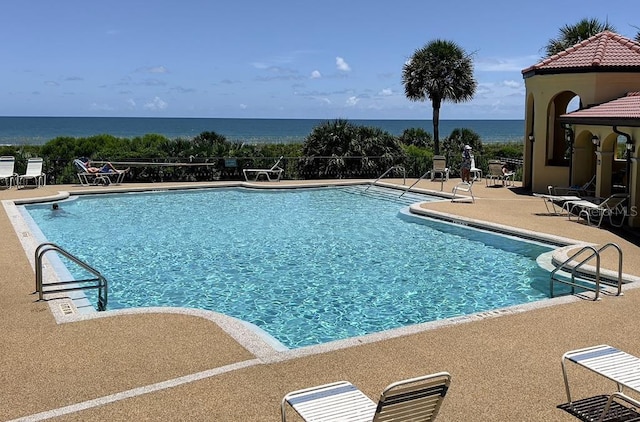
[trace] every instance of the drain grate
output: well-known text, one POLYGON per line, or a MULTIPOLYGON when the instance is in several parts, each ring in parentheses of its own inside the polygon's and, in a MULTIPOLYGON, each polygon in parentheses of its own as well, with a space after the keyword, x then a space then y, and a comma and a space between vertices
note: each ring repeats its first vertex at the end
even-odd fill
POLYGON ((73 308, 70 304, 65 302, 58 305, 63 315, 71 315, 75 313, 74 309, 73 308))

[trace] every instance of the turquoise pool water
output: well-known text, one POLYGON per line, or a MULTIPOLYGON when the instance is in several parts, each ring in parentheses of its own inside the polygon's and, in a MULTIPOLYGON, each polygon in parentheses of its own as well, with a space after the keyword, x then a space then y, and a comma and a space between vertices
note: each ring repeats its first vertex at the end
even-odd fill
MULTIPOLYGON (((60 211, 52 211, 50 203, 25 206, 45 236, 98 269, 109 281, 109 309, 154 306, 192 307, 217 311, 253 323, 290 348, 322 343, 403 326, 479 312, 548 298, 549 273, 536 265, 536 257, 553 248, 544 245, 400 213, 403 204, 363 193, 364 187, 281 190, 220 189, 83 196, 59 203, 60 211)), ((74 265, 67 266, 76 277, 84 276, 74 265)))

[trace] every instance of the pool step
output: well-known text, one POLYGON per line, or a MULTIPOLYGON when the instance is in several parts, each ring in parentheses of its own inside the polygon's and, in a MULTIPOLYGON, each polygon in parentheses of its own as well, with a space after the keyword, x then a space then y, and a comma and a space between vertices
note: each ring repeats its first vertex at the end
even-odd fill
MULTIPOLYGON (((578 292, 587 291, 595 291, 596 285, 596 279, 594 275, 583 273, 574 274, 573 279, 571 271, 557 270, 551 277, 552 281, 570 285, 575 282, 575 286, 578 292)), ((603 293, 609 295, 616 295, 616 293, 613 289, 617 287, 616 282, 601 275, 600 279, 599 288, 600 293, 603 293)))

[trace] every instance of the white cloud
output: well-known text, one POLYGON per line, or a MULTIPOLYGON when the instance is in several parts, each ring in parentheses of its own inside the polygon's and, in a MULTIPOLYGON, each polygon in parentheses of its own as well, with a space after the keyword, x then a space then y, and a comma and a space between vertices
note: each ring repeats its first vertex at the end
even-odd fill
POLYGON ((149 73, 160 73, 165 74, 163 73, 168 73, 168 70, 163 66, 155 66, 157 67, 152 67, 148 69, 149 73))
POLYGON ((522 57, 498 58, 480 58, 474 61, 474 66, 477 71, 494 72, 520 72, 524 69, 540 61, 540 57, 530 56, 526 56, 522 57))
POLYGON ((350 67, 342 57, 336 57, 336 65, 338 70, 346 72, 352 71, 350 67))
POLYGON ((346 101, 346 105, 349 106, 354 106, 358 103, 359 99, 355 96, 350 96, 346 101))
POLYGON ((503 85, 510 88, 519 88, 523 85, 520 82, 512 80, 506 80, 502 82, 503 85))
POLYGON ((138 68, 137 67, 136 72, 141 73, 162 74, 169 73, 167 68, 161 65, 159 66, 144 67, 138 68))
POLYGON ((112 107, 107 104, 103 104, 95 103, 95 102, 90 105, 90 109, 92 110, 105 111, 112 111, 113 109, 113 107, 112 107))
POLYGON ((239 105, 240 109, 244 110, 247 109, 248 106, 245 104, 241 104, 239 105))
POLYGON ((126 101, 126 102, 129 108, 131 109, 135 109, 136 107, 136 103, 134 99, 131 98, 126 101))
POLYGON ((311 79, 318 79, 322 77, 321 73, 317 70, 314 70, 311 74, 311 79))
POLYGON ((158 97, 156 96, 154 99, 146 103, 144 106, 145 109, 154 111, 163 110, 167 108, 168 104, 164 101, 158 97))
POLYGON ((383 89, 377 94, 380 96, 389 96, 393 95, 393 91, 391 89, 387 88, 383 89))

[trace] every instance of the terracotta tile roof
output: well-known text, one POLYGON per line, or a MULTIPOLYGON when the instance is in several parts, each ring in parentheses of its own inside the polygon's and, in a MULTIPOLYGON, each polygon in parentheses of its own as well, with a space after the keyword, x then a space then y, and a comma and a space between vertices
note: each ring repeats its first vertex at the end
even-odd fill
POLYGON ((523 74, 540 71, 547 71, 554 70, 559 73, 563 71, 590 68, 594 70, 604 70, 608 68, 635 68, 640 69, 640 44, 632 40, 610 31, 604 31, 589 38, 528 68, 522 70, 523 74))
POLYGON ((561 115, 559 119, 567 121, 581 121, 586 123, 591 120, 594 124, 597 121, 602 121, 623 120, 632 126, 640 126, 640 92, 629 92, 626 96, 597 105, 561 115), (635 124, 629 123, 633 120, 635 124))

